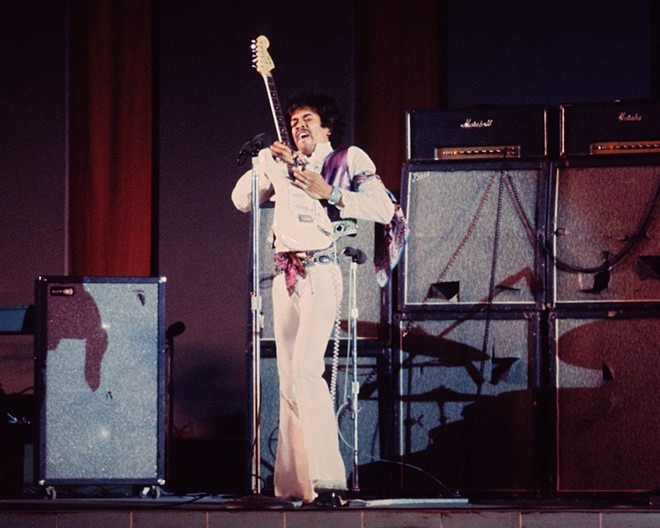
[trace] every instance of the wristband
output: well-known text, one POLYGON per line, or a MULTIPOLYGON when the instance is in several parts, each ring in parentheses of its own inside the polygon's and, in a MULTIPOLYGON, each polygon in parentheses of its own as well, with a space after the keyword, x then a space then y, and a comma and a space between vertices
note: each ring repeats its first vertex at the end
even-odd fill
POLYGON ((333 186, 331 193, 327 201, 329 205, 334 205, 338 203, 341 198, 342 194, 341 189, 337 186, 333 186))

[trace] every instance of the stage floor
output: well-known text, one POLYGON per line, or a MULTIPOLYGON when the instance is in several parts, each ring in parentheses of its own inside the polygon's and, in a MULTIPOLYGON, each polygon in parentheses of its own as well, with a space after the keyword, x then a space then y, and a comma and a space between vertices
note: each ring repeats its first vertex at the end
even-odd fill
POLYGON ((232 528, 237 527, 282 528, 305 528, 326 526, 334 528, 412 528, 656 528, 660 527, 660 506, 654 498, 630 501, 594 499, 529 501, 523 500, 474 502, 461 499, 381 499, 373 500, 351 499, 339 508, 324 508, 313 505, 300 505, 258 496, 242 498, 203 495, 171 496, 129 498, 82 498, 0 499, 0 528, 232 528))

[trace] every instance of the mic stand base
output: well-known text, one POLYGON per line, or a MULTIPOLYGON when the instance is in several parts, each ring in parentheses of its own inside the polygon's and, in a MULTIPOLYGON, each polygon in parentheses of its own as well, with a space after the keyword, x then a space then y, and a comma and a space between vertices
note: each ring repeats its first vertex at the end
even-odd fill
POLYGON ((386 499, 364 500, 352 500, 350 502, 353 507, 378 508, 434 508, 441 508, 453 506, 464 506, 470 504, 467 498, 455 497, 457 498, 400 498, 386 499))
POLYGON ((254 494, 232 499, 222 505, 222 509, 243 510, 287 510, 299 508, 303 503, 299 501, 292 501, 263 495, 256 493, 254 494))

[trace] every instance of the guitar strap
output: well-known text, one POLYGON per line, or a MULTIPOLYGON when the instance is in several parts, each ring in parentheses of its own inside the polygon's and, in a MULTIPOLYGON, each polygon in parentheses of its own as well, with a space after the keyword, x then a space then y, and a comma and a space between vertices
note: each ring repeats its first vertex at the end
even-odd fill
MULTIPOLYGON (((402 209, 394 196, 389 190, 385 189, 394 206, 394 213, 390 223, 383 225, 376 223, 376 233, 374 255, 375 278, 380 287, 384 287, 387 283, 404 250, 410 234, 410 230, 402 209)), ((348 149, 334 150, 326 159, 321 172, 326 182, 333 186, 357 192, 364 182, 374 178, 381 179, 377 174, 367 173, 361 173, 351 178, 349 172, 347 159, 348 149)), ((330 218, 333 222, 341 220, 340 212, 335 206, 325 205, 330 218)))

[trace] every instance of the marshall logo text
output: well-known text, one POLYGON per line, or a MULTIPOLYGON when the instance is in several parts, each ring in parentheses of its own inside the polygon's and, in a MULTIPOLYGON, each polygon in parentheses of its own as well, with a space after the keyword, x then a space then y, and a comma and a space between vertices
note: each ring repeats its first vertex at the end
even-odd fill
POLYGON ((460 127, 465 129, 468 128, 487 128, 493 126, 493 119, 474 121, 469 117, 465 122, 460 125, 460 127))

